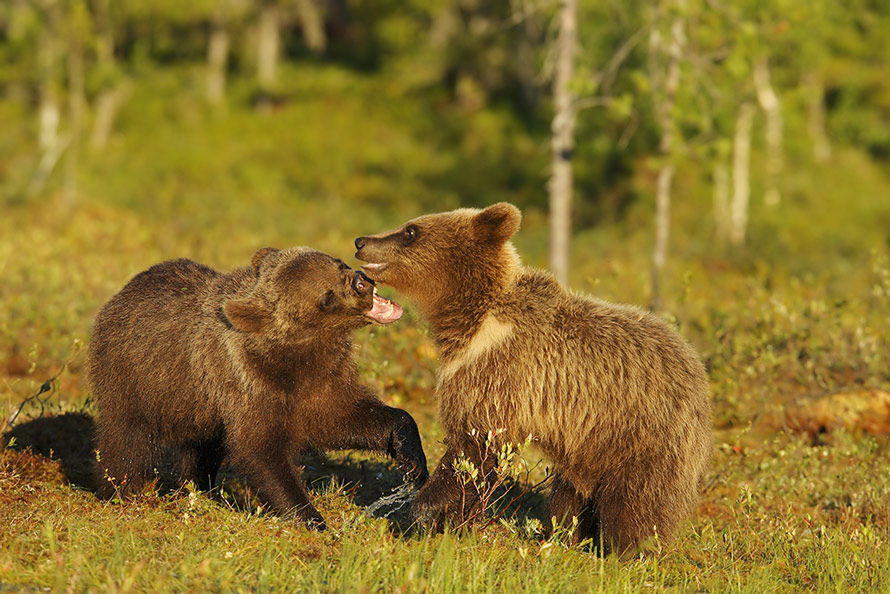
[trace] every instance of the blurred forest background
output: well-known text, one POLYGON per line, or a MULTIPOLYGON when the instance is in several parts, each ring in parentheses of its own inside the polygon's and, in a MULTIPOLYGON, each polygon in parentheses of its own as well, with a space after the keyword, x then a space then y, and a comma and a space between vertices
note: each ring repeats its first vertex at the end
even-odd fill
MULTIPOLYGON (((509 201, 523 209, 523 227, 514 240, 526 264, 557 269, 574 290, 658 309, 701 351, 710 373, 717 440, 713 469, 694 525, 665 564, 616 567, 613 583, 630 591, 658 584, 727 584, 745 575, 750 591, 879 590, 890 582, 890 473, 890 6, 883 0, 238 0, 2 0, 0 15, 0 432, 29 418, 61 411, 92 410, 82 375, 84 350, 96 310, 138 272, 161 260, 186 256, 223 270, 246 264, 260 246, 312 245, 354 264, 352 240, 426 212, 509 201), (552 259, 553 238, 571 239, 566 259, 552 259)), ((0 465, 0 520, 15 533, 0 552, 0 580, 43 585, 73 578, 86 589, 135 580, 146 590, 215 588, 259 581, 277 546, 304 560, 287 575, 291 585, 309 582, 440 591, 474 589, 464 577, 513 591, 532 566, 552 589, 585 589, 591 566, 584 554, 557 558, 508 526, 496 533, 505 546, 480 559, 484 548, 384 539, 376 525, 353 521, 342 496, 328 491, 320 507, 346 542, 300 535, 283 537, 273 518, 230 529, 232 534, 268 529, 265 554, 248 549, 244 561, 219 559, 210 540, 229 543, 227 508, 219 506, 194 527, 190 546, 156 542, 154 533, 182 522, 182 501, 117 511, 54 483, 5 451, 0 465), (150 527, 132 541, 111 539, 124 512, 150 527), (104 574, 89 558, 114 559, 104 574), (58 549, 56 534, 81 547, 58 549), (464 574, 467 565, 494 569, 464 574)), ((405 407, 417 418, 431 464, 443 451, 432 398, 437 351, 408 303, 408 316, 394 327, 361 330, 356 339, 362 374, 387 403, 405 407)))

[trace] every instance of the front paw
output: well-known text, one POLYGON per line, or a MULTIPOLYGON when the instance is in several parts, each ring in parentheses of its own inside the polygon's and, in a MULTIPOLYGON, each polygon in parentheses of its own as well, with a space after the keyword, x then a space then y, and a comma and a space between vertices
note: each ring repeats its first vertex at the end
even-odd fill
POLYGON ((406 414, 406 419, 392 435, 389 446, 390 454, 407 477, 418 488, 424 485, 429 477, 425 455, 423 451, 417 426, 411 417, 406 414))
POLYGON ((399 468, 405 473, 406 479, 413 484, 415 488, 421 488, 429 478, 429 474, 425 464, 425 460, 421 460, 406 456, 396 456, 395 459, 399 468))

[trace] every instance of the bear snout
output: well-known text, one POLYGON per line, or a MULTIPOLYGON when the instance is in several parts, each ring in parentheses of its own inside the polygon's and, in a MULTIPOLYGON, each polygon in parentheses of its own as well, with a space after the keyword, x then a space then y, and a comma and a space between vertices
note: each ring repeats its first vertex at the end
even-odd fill
POLYGON ((367 238, 365 237, 359 237, 354 240, 354 243, 357 250, 361 250, 365 245, 367 242, 367 238))

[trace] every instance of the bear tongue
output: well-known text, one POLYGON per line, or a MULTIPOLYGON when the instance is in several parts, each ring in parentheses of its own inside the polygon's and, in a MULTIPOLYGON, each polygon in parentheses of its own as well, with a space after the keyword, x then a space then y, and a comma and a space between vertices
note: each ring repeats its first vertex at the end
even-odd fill
POLYGON ((381 324, 389 324, 394 322, 402 317, 403 311, 400 305, 394 302, 379 296, 375 291, 373 297, 373 305, 372 309, 366 312, 365 315, 375 321, 381 324))

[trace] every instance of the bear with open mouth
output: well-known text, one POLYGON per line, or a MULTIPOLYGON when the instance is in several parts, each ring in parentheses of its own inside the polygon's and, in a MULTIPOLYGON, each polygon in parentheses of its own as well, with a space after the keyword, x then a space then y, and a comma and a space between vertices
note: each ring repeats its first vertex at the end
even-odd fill
POLYGON ((87 367, 93 395, 98 405, 99 495, 105 497, 133 495, 155 476, 162 457, 173 452, 180 482, 193 481, 202 489, 211 489, 223 458, 229 455, 258 497, 276 513, 292 515, 316 528, 325 528, 324 520, 312 504, 300 476, 296 457, 310 449, 357 449, 388 453, 417 485, 427 480, 426 461, 415 421, 405 411, 383 405, 360 381, 352 353, 351 332, 370 323, 391 324, 402 316, 401 306, 378 295, 372 280, 333 257, 303 246, 284 250, 265 248, 256 252, 250 265, 224 274, 185 258, 161 263, 137 275, 100 310, 91 337, 87 367))

